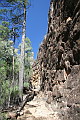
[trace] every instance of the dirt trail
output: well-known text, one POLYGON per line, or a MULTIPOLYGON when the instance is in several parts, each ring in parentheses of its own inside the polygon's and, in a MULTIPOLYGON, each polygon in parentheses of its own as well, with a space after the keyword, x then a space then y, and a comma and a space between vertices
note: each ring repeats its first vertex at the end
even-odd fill
POLYGON ((43 95, 39 94, 38 96, 35 96, 33 100, 29 102, 27 102, 26 106, 25 104, 23 111, 22 109, 23 115, 17 118, 19 120, 59 120, 58 115, 57 117, 57 113, 53 113, 53 111, 50 105, 51 104, 47 104, 46 102, 46 99, 44 99, 43 95))

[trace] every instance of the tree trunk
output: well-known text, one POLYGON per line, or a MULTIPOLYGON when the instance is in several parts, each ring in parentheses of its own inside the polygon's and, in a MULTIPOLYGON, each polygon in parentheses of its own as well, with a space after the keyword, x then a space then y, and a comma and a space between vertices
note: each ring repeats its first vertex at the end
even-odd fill
POLYGON ((26 5, 24 1, 24 17, 23 24, 22 33, 22 37, 21 50, 20 63, 19 76, 19 85, 20 97, 22 101, 23 99, 23 94, 22 96, 23 92, 23 88, 24 76, 24 56, 25 52, 24 54, 25 49, 25 45, 26 31, 26 5))
POLYGON ((12 86, 14 91, 14 87, 15 83, 13 82, 15 82, 14 77, 14 47, 13 50, 13 75, 12 86))

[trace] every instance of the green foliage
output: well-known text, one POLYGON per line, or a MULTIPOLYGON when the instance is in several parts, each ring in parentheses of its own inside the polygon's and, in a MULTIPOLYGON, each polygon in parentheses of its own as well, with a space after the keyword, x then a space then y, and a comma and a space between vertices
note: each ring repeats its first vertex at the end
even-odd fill
POLYGON ((2 20, 2 24, 3 26, 8 28, 9 24, 9 22, 3 21, 2 20))
POLYGON ((26 38, 25 41, 25 53, 29 53, 28 52, 30 53, 32 49, 31 44, 31 42, 29 38, 26 38))
POLYGON ((15 88, 10 88, 11 95, 10 93, 11 101, 12 102, 13 100, 13 104, 18 97, 20 93, 19 91, 19 87, 17 86, 13 87, 15 88))
POLYGON ((9 10, 5 9, 0 9, 0 14, 3 14, 7 12, 9 10))
POLYGON ((12 63, 11 65, 12 61, 12 49, 11 44, 12 46, 11 41, 8 41, 9 37, 9 28, 8 27, 9 23, 8 23, 4 21, 3 21, 1 25, 0 26, 0 41, 1 39, 0 44, 0 105, 4 105, 2 104, 6 102, 4 101, 7 100, 9 96, 10 92, 9 88, 10 90, 10 84, 11 82, 9 77, 12 73, 11 74, 12 68, 12 63))
POLYGON ((8 120, 6 118, 6 114, 5 113, 1 113, 0 111, 0 120, 8 120))
POLYGON ((10 89, 9 85, 9 81, 7 80, 8 81, 4 81, 0 82, 3 84, 0 85, 1 87, 1 91, 0 95, 1 93, 0 100, 0 104, 3 104, 5 101, 5 99, 8 99, 9 93, 9 89, 10 89))
POLYGON ((12 2, 17 2, 19 0, 7 0, 7 2, 11 3, 12 2))
POLYGON ((10 93, 14 92, 15 95, 19 93, 19 87, 18 86, 14 86, 14 88, 12 87, 10 87, 10 93))
POLYGON ((10 32, 8 27, 6 27, 5 23, 3 27, 3 25, 0 25, 0 40, 8 40, 9 36, 9 32, 10 32))
MULTIPOLYGON (((6 18, 8 22, 4 21, 0 24, 0 106, 4 106, 8 105, 8 103, 13 101, 14 100, 18 97, 20 92, 19 91, 18 83, 19 75, 19 70, 20 58, 20 54, 18 54, 18 49, 15 49, 14 47, 16 38, 20 37, 19 36, 19 32, 21 32, 19 27, 22 26, 23 16, 23 7, 25 4, 29 5, 28 0, 6 0, 5 3, 5 7, 2 9, 0 9, 0 18, 2 18, 2 20, 6 20, 6 18), (9 5, 8 8, 8 10, 6 4, 7 5, 9 5), (14 66, 14 70, 13 72, 13 68, 14 66), (14 80, 13 78, 14 75, 14 80), (9 100, 10 97, 10 102, 9 100), (14 61, 13 60, 14 57, 14 61), (14 62, 14 64, 12 63, 14 62), (12 7, 9 7, 10 6, 12 7)), ((25 73, 25 81, 30 77, 32 73, 32 69, 31 65, 33 61, 33 55, 32 50, 31 43, 30 39, 26 38, 25 41, 25 67, 24 71, 25 73)), ((24 85, 25 87, 29 87, 29 83, 27 82, 25 82, 24 85)), ((3 2, 4 4, 4 1, 0 1, 3 2)), ((5 118, 3 119, 5 120, 5 118)))
POLYGON ((24 82, 24 87, 30 88, 29 87, 29 82, 24 82))

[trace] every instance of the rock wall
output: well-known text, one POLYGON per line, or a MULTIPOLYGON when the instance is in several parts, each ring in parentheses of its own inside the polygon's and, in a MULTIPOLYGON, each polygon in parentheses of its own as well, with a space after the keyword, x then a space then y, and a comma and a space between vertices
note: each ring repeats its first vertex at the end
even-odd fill
POLYGON ((32 65, 33 71, 33 73, 31 79, 32 86, 35 91, 39 91, 40 89, 40 76, 39 65, 37 60, 35 60, 33 66, 32 65))
MULTIPOLYGON (((59 116, 60 120, 80 120, 80 0, 51 0, 50 5, 50 7, 48 15, 49 18, 48 23, 48 31, 46 36, 45 36, 43 41, 41 45, 40 46, 37 58, 38 69, 40 78, 39 77, 40 85, 40 89, 48 96, 46 102, 51 105, 52 108, 54 112, 54 114, 56 114, 59 116)), ((38 77, 37 80, 38 82, 38 77)))

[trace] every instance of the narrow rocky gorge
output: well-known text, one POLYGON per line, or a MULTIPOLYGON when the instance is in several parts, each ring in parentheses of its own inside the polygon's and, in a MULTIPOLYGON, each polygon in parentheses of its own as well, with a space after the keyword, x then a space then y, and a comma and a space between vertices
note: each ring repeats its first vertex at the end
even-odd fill
POLYGON ((33 87, 31 92, 35 93, 35 94, 32 98, 34 97, 34 99, 30 101, 26 99, 27 103, 22 105, 25 105, 19 110, 21 115, 16 118, 19 120, 80 120, 80 0, 50 0, 50 7, 48 15, 48 29, 47 33, 44 37, 44 39, 41 44, 38 53, 37 58, 34 63, 33 66, 33 74, 30 82, 32 83, 32 87, 33 87))
POLYGON ((43 40, 40 46, 37 58, 33 66, 33 70, 32 83, 33 87, 37 89, 37 91, 42 91, 43 95, 44 93, 44 98, 48 106, 50 106, 52 110, 54 115, 57 115, 58 119, 61 120, 80 120, 80 0, 51 0, 50 5, 50 7, 48 15, 48 31, 43 40))

